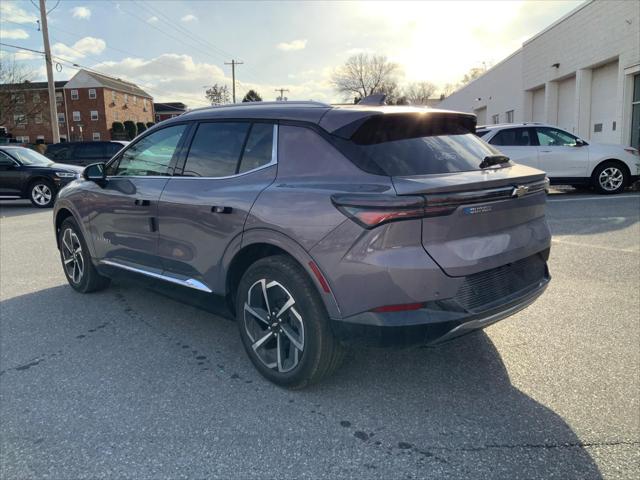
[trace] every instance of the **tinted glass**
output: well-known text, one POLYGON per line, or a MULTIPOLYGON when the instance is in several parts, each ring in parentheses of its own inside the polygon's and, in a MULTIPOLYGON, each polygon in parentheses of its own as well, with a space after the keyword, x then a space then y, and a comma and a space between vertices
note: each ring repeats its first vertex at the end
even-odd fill
POLYGON ((53 145, 48 147, 46 152, 46 156, 57 161, 62 161, 70 158, 73 148, 69 146, 63 146, 59 144, 57 145, 53 145))
POLYGON ((239 173, 250 171, 270 163, 272 159, 273 135, 274 126, 271 124, 254 123, 252 127, 243 153, 239 169, 239 173))
POLYGON ((123 144, 113 143, 107 143, 106 146, 107 156, 110 157, 114 155, 123 148, 123 144))
POLYGON ((0 166, 15 166, 16 162, 10 157, 4 153, 5 152, 0 151, 0 166))
POLYGON ((545 127, 537 127, 536 129, 538 140, 540 146, 576 146, 576 137, 566 132, 557 129, 545 127))
POLYGON ((479 170, 479 165, 486 156, 497 154, 498 152, 473 134, 466 134, 430 136, 400 140, 369 145, 351 146, 346 151, 357 166, 370 173, 391 176, 408 176, 479 170))
POLYGON ((85 144, 80 144, 76 146, 74 154, 75 157, 90 159, 103 159, 106 155, 104 144, 98 143, 87 143, 85 144))
POLYGON ((530 134, 530 130, 527 128, 519 128, 517 129, 508 129, 499 131, 489 142, 490 144, 500 146, 531 146, 532 144, 530 134))
POLYGON ((237 122, 238 123, 201 123, 198 127, 189 151, 183 173, 184 176, 212 177, 223 177, 235 174, 250 124, 237 122))
MULTIPOLYGON (((115 175, 128 176, 163 176, 169 174, 169 167, 174 154, 179 143, 187 127, 186 125, 176 125, 155 132, 143 138, 124 151, 115 171, 115 175)), ((107 171, 107 175, 114 175, 113 171, 111 167, 107 171)))
POLYGON ((18 159, 23 165, 44 166, 50 166, 53 162, 48 158, 31 149, 19 147, 8 148, 8 151, 13 157, 18 159))

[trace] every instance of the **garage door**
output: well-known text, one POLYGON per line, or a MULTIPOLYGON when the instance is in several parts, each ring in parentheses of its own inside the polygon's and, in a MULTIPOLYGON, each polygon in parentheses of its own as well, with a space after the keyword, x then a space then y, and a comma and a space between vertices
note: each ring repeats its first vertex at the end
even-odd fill
POLYGON ((616 61, 592 70, 591 111, 590 137, 594 142, 615 143, 618 137, 615 133, 614 124, 616 116, 617 81, 618 77, 618 62, 616 61))
POLYGON ((576 129, 575 122, 575 86, 576 84, 575 77, 574 77, 558 82, 558 126, 563 129, 570 132, 575 133, 576 129))
POLYGON ((544 87, 533 91, 532 94, 532 122, 545 122, 545 91, 544 87))
POLYGON ((476 109, 475 108, 474 113, 477 117, 477 125, 485 125, 487 124, 486 117, 486 111, 487 111, 486 107, 481 107, 483 108, 476 109))

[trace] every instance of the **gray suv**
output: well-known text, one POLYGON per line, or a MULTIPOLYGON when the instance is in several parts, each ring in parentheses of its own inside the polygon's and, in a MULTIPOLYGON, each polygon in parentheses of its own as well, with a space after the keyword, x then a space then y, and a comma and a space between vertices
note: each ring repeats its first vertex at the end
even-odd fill
POLYGON ((71 287, 84 294, 105 287, 114 271, 125 271, 226 298, 236 317, 244 347, 259 373, 278 385, 299 389, 328 375, 337 368, 349 342, 365 342, 380 345, 437 344, 491 324, 528 306, 544 291, 550 279, 547 267, 551 237, 545 217, 547 179, 541 170, 515 164, 476 137, 474 115, 429 109, 364 105, 335 107, 315 102, 260 103, 198 109, 150 128, 107 163, 87 166, 82 177, 61 190, 54 209, 55 231, 64 271, 71 287))

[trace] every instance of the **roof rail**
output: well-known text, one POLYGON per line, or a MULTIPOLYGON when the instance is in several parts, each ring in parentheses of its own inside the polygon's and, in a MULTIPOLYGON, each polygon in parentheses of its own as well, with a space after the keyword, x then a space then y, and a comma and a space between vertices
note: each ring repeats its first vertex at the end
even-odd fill
POLYGON ((200 107, 189 110, 191 112, 205 110, 215 108, 215 109, 230 108, 235 108, 255 106, 291 105, 304 105, 320 107, 331 107, 331 105, 322 102, 314 101, 299 101, 295 100, 293 101, 268 101, 246 102, 217 105, 213 105, 204 107, 200 107))

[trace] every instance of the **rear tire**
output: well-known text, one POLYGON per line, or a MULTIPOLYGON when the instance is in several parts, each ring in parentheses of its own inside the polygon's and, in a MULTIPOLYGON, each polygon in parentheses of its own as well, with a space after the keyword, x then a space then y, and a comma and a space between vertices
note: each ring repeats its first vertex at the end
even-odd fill
POLYGON ((52 182, 44 179, 33 180, 28 189, 29 194, 29 198, 33 206, 40 208, 50 208, 54 204, 56 196, 56 192, 52 182))
POLYGON ((629 182, 629 175, 626 169, 619 162, 613 161, 608 161, 598 166, 594 171, 592 177, 592 182, 597 192, 601 194, 616 194, 621 193, 629 182))
POLYGON ((90 254, 85 241, 77 224, 73 218, 67 218, 62 223, 60 228, 58 240, 61 259, 64 272, 68 282, 73 289, 82 293, 87 293, 100 290, 105 288, 110 284, 110 279, 99 274, 92 262, 90 254))
POLYGON ((306 273, 293 259, 283 254, 260 259, 250 266, 241 279, 236 296, 236 318, 245 350, 257 370, 270 381, 280 386, 292 389, 300 389, 317 382, 333 373, 341 363, 345 351, 330 331, 327 312, 315 287, 306 273))

